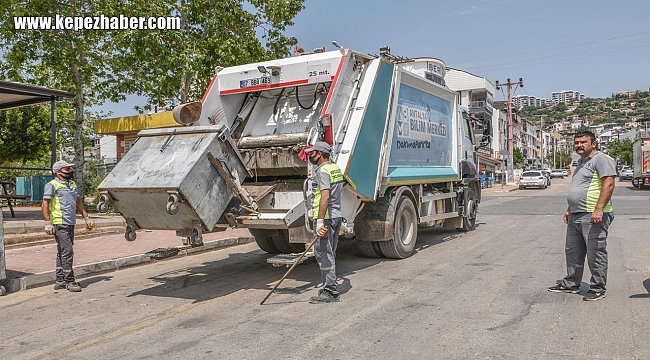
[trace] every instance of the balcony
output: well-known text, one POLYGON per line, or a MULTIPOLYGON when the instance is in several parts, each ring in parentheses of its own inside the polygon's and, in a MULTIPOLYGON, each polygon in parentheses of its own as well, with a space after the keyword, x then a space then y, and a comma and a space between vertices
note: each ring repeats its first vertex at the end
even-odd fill
POLYGON ((493 114, 493 106, 489 102, 483 101, 474 101, 470 102, 470 111, 474 111, 475 110, 480 111, 484 111, 483 110, 487 112, 491 115, 493 114))

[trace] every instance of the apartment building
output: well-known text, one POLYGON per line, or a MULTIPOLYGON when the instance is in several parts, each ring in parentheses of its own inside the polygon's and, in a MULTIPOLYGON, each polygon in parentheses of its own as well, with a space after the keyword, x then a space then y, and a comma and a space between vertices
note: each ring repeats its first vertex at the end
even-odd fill
POLYGON ((585 95, 577 91, 569 90, 564 90, 556 92, 552 92, 551 101, 556 104, 561 103, 568 103, 574 101, 581 101, 585 99, 585 95))

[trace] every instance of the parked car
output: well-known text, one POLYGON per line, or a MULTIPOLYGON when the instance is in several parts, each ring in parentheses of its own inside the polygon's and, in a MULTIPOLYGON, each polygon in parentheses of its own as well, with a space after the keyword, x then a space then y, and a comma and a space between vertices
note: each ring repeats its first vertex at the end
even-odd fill
POLYGON ((567 175, 565 175, 563 170, 561 169, 553 169, 550 174, 552 178, 553 177, 559 177, 563 179, 567 175))
POLYGON ((576 160, 575 159, 572 163, 572 166, 576 167, 578 165, 578 161, 576 160))
POLYGON ((619 174, 619 180, 623 181, 624 180, 632 180, 633 178, 633 172, 632 168, 628 166, 624 166, 621 170, 619 174))
POLYGON ((543 175, 546 177, 547 182, 547 186, 551 186, 551 176, 550 171, 544 170, 542 170, 543 175))
POLYGON ((570 174, 570 170, 565 168, 566 169, 562 169, 564 176, 569 176, 570 174))
POLYGON ((545 188, 549 185, 546 177, 542 171, 527 171, 522 173, 519 182, 519 189, 524 189, 530 187, 545 188))
POLYGON ((620 176, 620 172, 624 166, 625 165, 619 165, 621 164, 617 165, 616 166, 616 175, 619 176, 620 176))

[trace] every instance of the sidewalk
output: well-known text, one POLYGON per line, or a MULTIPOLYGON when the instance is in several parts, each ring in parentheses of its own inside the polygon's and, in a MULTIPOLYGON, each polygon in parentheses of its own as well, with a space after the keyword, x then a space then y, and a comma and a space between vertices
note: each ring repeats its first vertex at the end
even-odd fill
MULTIPOLYGON (((138 231, 136 240, 132 242, 126 241, 124 237, 124 219, 120 216, 111 216, 91 214, 91 220, 95 225, 95 230, 87 232, 83 219, 79 216, 75 233, 74 256, 74 268, 77 279, 97 273, 117 270, 126 267, 155 261, 144 253, 160 248, 180 248, 178 255, 186 255, 254 241, 247 229, 229 229, 225 231, 203 235, 204 246, 193 248, 182 246, 181 238, 176 236, 174 231, 160 231, 142 230, 138 231)), ((3 210, 6 269, 6 280, 2 284, 9 292, 13 292, 53 284, 55 279, 56 244, 52 237, 42 233, 45 224, 40 213, 40 208, 15 208, 16 217, 12 218, 9 212, 3 210)))
POLYGON ((482 189, 481 191, 482 195, 495 195, 501 193, 505 193, 512 192, 518 190, 518 185, 516 184, 506 184, 502 186, 501 184, 494 184, 493 186, 486 188, 482 189))

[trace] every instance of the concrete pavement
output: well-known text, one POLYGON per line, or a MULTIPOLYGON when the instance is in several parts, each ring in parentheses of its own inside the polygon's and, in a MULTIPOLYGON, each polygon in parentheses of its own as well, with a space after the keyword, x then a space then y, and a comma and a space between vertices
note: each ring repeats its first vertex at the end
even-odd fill
MULTIPOLYGON (((99 273, 118 270, 125 267, 154 262, 146 253, 156 249, 178 248, 179 252, 177 256, 185 256, 195 253, 255 241, 247 229, 231 229, 221 232, 203 235, 204 246, 192 248, 182 245, 181 238, 176 236, 174 231, 158 231, 142 230, 137 232, 137 239, 132 242, 126 241, 123 234, 125 224, 123 217, 89 214, 95 227, 92 231, 86 231, 83 219, 79 216, 75 230, 74 259, 74 267, 77 278, 99 273)), ((15 208, 16 217, 12 218, 8 211, 3 211, 6 271, 6 279, 2 284, 9 293, 35 287, 54 284, 55 278, 55 262, 57 250, 53 237, 43 233, 45 224, 40 213, 40 208, 33 207, 15 208)))

